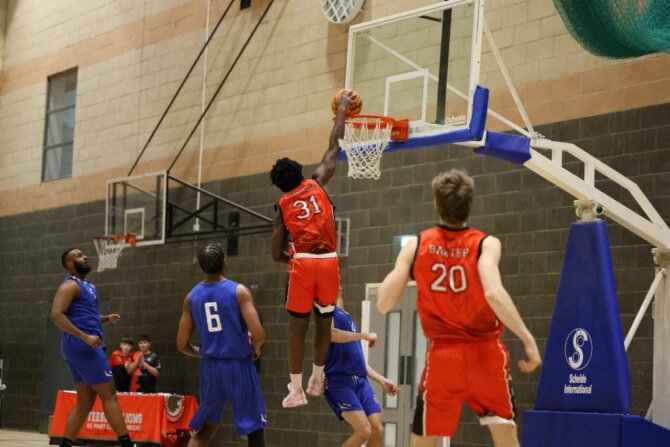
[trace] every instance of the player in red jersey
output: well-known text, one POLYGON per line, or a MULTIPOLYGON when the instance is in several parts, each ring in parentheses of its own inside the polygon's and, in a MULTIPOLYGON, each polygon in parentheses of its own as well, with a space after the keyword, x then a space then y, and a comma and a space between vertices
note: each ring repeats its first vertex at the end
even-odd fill
POLYGON ((344 135, 345 115, 352 97, 352 90, 346 90, 337 98, 337 110, 327 149, 320 164, 308 180, 303 177, 301 164, 287 158, 278 159, 270 172, 271 182, 284 193, 277 203, 272 240, 272 256, 276 262, 288 262, 289 281, 286 305, 289 315, 289 345, 288 352, 290 375, 289 392, 282 404, 286 408, 308 404, 302 386, 302 367, 304 355, 304 340, 308 328, 310 315, 313 308, 315 314, 316 334, 314 342, 314 361, 312 374, 308 382, 307 393, 316 396, 324 393, 324 367, 330 343, 330 329, 339 288, 339 265, 336 252, 337 246, 337 234, 335 226, 333 206, 323 187, 335 173, 337 160, 340 150, 339 141, 344 135), (285 251, 287 240, 289 249, 285 251))
POLYGON ((479 416, 480 424, 489 426, 496 447, 519 447, 514 418, 515 414, 510 379, 509 354, 501 339, 505 325, 522 340, 528 360, 518 361, 521 372, 530 373, 540 365, 541 361, 536 343, 502 284, 498 265, 501 253, 500 240, 467 226, 474 190, 474 180, 462 171, 452 170, 435 176, 432 185, 435 196, 434 203, 440 217, 439 225, 422 232, 401 249, 394 268, 379 287, 378 310, 384 314, 394 308, 411 277, 416 281, 418 293, 417 306, 424 333, 430 344, 418 393, 411 447, 434 447, 438 437, 455 434, 463 401, 479 416))

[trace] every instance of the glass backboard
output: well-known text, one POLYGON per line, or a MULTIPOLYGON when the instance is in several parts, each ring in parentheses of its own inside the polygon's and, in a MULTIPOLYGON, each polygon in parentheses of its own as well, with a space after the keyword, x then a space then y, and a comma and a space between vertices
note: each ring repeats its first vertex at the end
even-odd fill
POLYGON ((346 87, 356 89, 363 99, 363 114, 384 115, 399 119, 410 119, 410 137, 467 126, 470 118, 472 97, 479 80, 483 22, 483 0, 451 0, 359 24, 350 28, 346 87))

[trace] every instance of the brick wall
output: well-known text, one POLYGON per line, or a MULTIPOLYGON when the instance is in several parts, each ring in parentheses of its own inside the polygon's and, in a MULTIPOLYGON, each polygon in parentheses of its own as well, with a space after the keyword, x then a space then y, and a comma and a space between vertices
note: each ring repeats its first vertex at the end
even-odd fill
MULTIPOLYGON (((0 199, 0 215, 9 215, 102 199, 106 179, 125 175, 190 65, 203 42, 207 0, 76 2, 57 0, 45 7, 37 0, 8 1, 7 28, 0 93, 0 190, 10 192, 0 199), (47 76, 74 67, 79 66, 73 178, 40 184, 47 76)), ((317 1, 277 0, 206 118, 204 179, 211 181, 267 171, 278 153, 317 163, 330 127, 331 114, 328 105, 332 94, 343 85, 348 28, 327 24, 317 1)), ((670 59, 659 55, 627 61, 600 59, 585 52, 566 31, 550 0, 499 0, 487 2, 487 20, 534 125, 555 122, 668 102, 670 98, 669 77, 670 59)), ((165 168, 191 128, 200 111, 201 62, 194 71, 147 152, 141 169, 145 172, 165 168)), ((257 0, 244 12, 235 4, 209 49, 207 91, 210 96, 268 1, 257 0)), ((488 48, 484 45, 481 83, 492 90, 490 107, 520 122, 488 48)), ((357 23, 428 4, 434 0, 368 0, 357 23)), ((173 172, 186 179, 194 179, 198 142, 195 138, 173 172)), ((229 0, 212 0, 211 22, 213 26, 229 0)), ((502 125, 491 121, 492 129, 502 125)))
MULTIPOLYGON (((476 199, 470 224, 500 237, 503 244, 502 270, 504 282, 543 349, 548 328, 569 224, 575 220, 572 198, 525 169, 509 163, 476 155, 466 148, 452 146, 386 154, 382 177, 379 181, 349 181, 343 164, 329 187, 341 216, 351 217, 351 255, 342 261, 342 278, 347 296, 363 298, 365 283, 380 282, 392 266, 391 247, 393 236, 417 231, 435 222, 429 181, 437 172, 454 167, 466 168, 476 179, 476 199)), ((0 254, 3 266, 0 276, 0 356, 6 359, 8 391, 2 412, 3 426, 30 429, 37 427, 42 371, 45 325, 52 296, 63 275, 58 259, 63 250, 75 244, 92 254, 91 238, 103 230, 104 203, 95 202, 0 218, 0 254)), ((164 366, 159 383, 160 390, 197 393, 199 364, 176 353, 174 340, 183 297, 201 276, 193 259, 198 243, 184 242, 155 247, 144 247, 125 251, 118 270, 89 275, 103 296, 110 298, 111 310, 123 314, 123 324, 110 329, 109 343, 114 345, 123 334, 150 333, 164 366)), ((286 316, 282 307, 285 282, 284 267, 271 261, 268 234, 241 238, 239 256, 230 257, 230 276, 255 288, 256 301, 269 337, 260 369, 269 415, 268 445, 277 446, 302 445, 336 445, 344 439, 345 425, 336 423, 322 399, 313 399, 308 407, 287 412, 279 407, 286 385, 286 316)), ((638 183, 663 216, 670 216, 670 202, 668 145, 670 105, 664 105, 542 126, 539 130, 552 140, 573 141, 638 183)), ((612 222, 609 231, 624 331, 629 327, 654 274, 649 245, 612 222)), ((652 324, 647 316, 629 351, 629 364, 633 382, 633 412, 645 414, 651 398, 652 324)), ((276 194, 265 173, 211 183, 206 186, 269 216, 276 194)), ((490 446, 487 432, 476 424, 471 413, 466 409, 453 446, 490 446)), ((539 373, 523 376, 515 371, 515 390, 520 410, 532 408, 539 373)), ((227 421, 216 445, 241 445, 227 421)), ((515 361, 522 355, 521 343, 506 333, 508 345, 515 361)), ((611 194, 619 197, 622 193, 607 183, 599 184, 611 194)), ((360 305, 353 305, 351 311, 360 320, 360 305)), ((312 348, 308 348, 305 366, 309 364, 312 348)))

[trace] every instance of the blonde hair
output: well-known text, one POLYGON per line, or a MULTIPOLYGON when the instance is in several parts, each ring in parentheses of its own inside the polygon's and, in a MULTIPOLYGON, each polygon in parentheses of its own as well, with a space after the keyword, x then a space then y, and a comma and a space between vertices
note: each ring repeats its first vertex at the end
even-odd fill
POLYGON ((465 171, 454 169, 438 174, 432 181, 432 186, 434 193, 436 206, 439 214, 442 220, 452 223, 459 224, 466 222, 469 216, 474 194, 474 180, 465 171))

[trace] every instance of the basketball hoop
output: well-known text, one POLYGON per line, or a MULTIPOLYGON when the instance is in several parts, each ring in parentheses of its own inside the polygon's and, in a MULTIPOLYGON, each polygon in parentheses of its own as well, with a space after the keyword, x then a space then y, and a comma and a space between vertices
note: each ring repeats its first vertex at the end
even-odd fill
POLYGON ((408 133, 408 120, 395 120, 389 117, 373 115, 356 115, 347 118, 345 122, 345 131, 344 138, 340 140, 340 146, 346 153, 349 167, 348 176, 357 179, 379 179, 381 175, 381 159, 383 151, 387 149, 390 141, 403 141, 407 139, 408 133))
POLYGON ((133 247, 136 246, 137 240, 135 233, 130 233, 126 235, 115 235, 94 237, 94 243, 99 256, 97 272, 101 272, 106 269, 115 269, 117 266, 117 261, 123 249, 127 244, 133 247))

